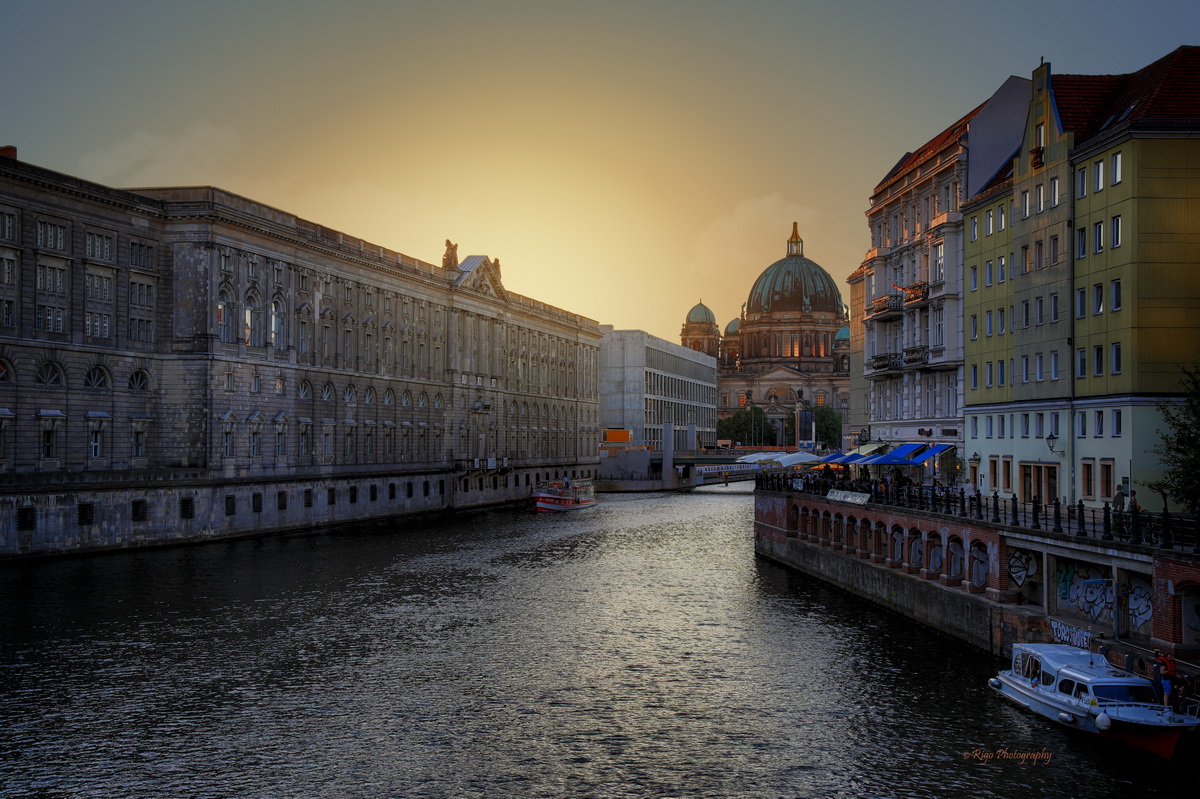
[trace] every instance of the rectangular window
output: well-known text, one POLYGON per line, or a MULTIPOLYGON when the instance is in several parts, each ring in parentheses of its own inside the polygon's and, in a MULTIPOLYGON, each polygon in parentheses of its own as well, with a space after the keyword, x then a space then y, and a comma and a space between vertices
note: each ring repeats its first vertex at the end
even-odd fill
POLYGON ((1086 358, 1086 352, 1085 348, 1077 348, 1077 365, 1076 378, 1085 378, 1087 365, 1086 358))
POLYGON ((1086 196, 1087 190, 1087 167, 1082 167, 1077 170, 1076 177, 1076 194, 1077 198, 1082 198, 1086 196))
POLYGON ((1122 152, 1116 152, 1111 157, 1111 165, 1110 184, 1115 185, 1121 182, 1122 178, 1122 152))
POLYGON ((992 387, 993 383, 993 362, 989 361, 985 364, 986 385, 988 387, 992 387))
POLYGON ((1112 216, 1110 223, 1110 234, 1111 238, 1110 247, 1117 248, 1121 246, 1121 215, 1112 216))
POLYGON ((1041 270, 1045 264, 1044 259, 1044 242, 1039 240, 1035 242, 1034 253, 1034 260, 1035 268, 1041 270))
POLYGON ((1093 368, 1095 376, 1099 376, 1103 375, 1103 371, 1104 349, 1102 345, 1095 345, 1093 349, 1093 368))
POLYGON ((1111 344, 1111 374, 1120 374, 1122 369, 1121 356, 1121 342, 1116 342, 1111 344))
POLYGON ((1044 366, 1044 356, 1041 352, 1036 355, 1036 381, 1041 382, 1045 379, 1044 366))
POLYGON ((1086 229, 1081 227, 1076 230, 1076 258, 1081 259, 1085 257, 1087 252, 1086 229))
POLYGON ((998 230, 1004 230, 1006 225, 1005 210, 1003 205, 1000 205, 997 211, 998 219, 998 230))
POLYGON ((1044 413, 1035 413, 1035 424, 1034 435, 1039 438, 1044 437, 1044 413))
POLYGON ((1100 192, 1104 187, 1104 179, 1105 173, 1103 160, 1095 162, 1093 169, 1094 175, 1094 192, 1100 192))
POLYGON ((971 315, 970 320, 970 336, 972 340, 977 339, 978 335, 978 326, 977 315, 971 315))
POLYGON ((993 333, 993 311, 990 310, 985 313, 985 335, 990 337, 993 333))
POLYGON ((1054 207, 1058 206, 1060 201, 1060 182, 1058 177, 1053 177, 1050 182, 1050 192, 1051 206, 1054 207))
POLYGON ((997 417, 998 429, 998 438, 1004 438, 1006 434, 1006 415, 1002 414, 997 417))
POLYGON ((1123 422, 1122 411, 1121 409, 1114 409, 1112 412, 1112 428, 1111 435, 1114 437, 1120 437, 1122 434, 1122 426, 1123 422))
POLYGON ((1080 411, 1077 415, 1077 437, 1085 437, 1087 434, 1087 417, 1086 412, 1080 411))
POLYGON ((988 260, 985 264, 984 275, 984 285, 989 286, 993 285, 993 262, 988 260))
POLYGON ((978 217, 972 216, 970 224, 970 237, 971 241, 977 240, 978 236, 978 217))
POLYGON ((1052 323, 1058 321, 1059 317, 1059 307, 1058 294, 1053 292, 1050 296, 1050 320, 1052 323))
POLYGON ((90 431, 88 449, 88 455, 92 458, 98 458, 102 456, 102 432, 98 430, 90 431))
POLYGON ((1022 318, 1023 328, 1028 328, 1031 323, 1031 318, 1029 301, 1027 300, 1022 302, 1022 318))
POLYGON ((1093 225, 1094 241, 1094 251, 1098 253, 1102 252, 1104 248, 1104 227, 1103 222, 1098 222, 1093 225))
POLYGON ((1021 416, 1021 437, 1027 437, 1030 435, 1030 415, 1024 412, 1021 416))
POLYGON ((1049 265, 1055 265, 1059 263, 1061 256, 1060 240, 1058 236, 1056 235, 1050 237, 1049 265))
POLYGON ((1040 325, 1044 324, 1044 299, 1041 297, 1036 297, 1036 325, 1040 326, 1040 325))
POLYGON ((997 318, 998 334, 1004 334, 1006 330, 1006 314, 1005 309, 1002 308, 997 310, 997 318))
POLYGON ((994 211, 990 209, 985 213, 985 235, 988 236, 992 235, 994 227, 994 211))
POLYGON ((1111 281, 1110 302, 1110 310, 1115 311, 1120 310, 1122 306, 1121 287, 1121 279, 1115 279, 1111 281))
POLYGON ((1100 410, 1094 411, 1094 426, 1093 437, 1102 437, 1103 433, 1104 411, 1100 410))
POLYGON ((1040 184, 1036 186, 1035 193, 1036 212, 1040 214, 1045 210, 1045 191, 1043 185, 1040 184))
POLYGON ((997 263, 997 283, 1004 283, 1006 278, 1005 271, 1005 256, 999 256, 997 263))
POLYGON ((1104 298, 1104 288, 1102 284, 1095 284, 1093 288, 1093 314, 1099 314, 1103 312, 1104 308, 1103 302, 1104 298))
POLYGON ((1028 189, 1021 192, 1022 210, 1022 214, 1023 218, 1028 218, 1030 215, 1030 195, 1028 189))
POLYGON ((973 265, 970 269, 969 278, 970 276, 970 290, 975 291, 978 287, 978 280, 977 267, 973 265))
POLYGON ((1002 359, 997 362, 997 381, 999 386, 1004 386, 1006 382, 1006 362, 1002 359))
POLYGON ((1028 356, 1022 356, 1021 362, 1022 370, 1022 382, 1027 384, 1030 380, 1030 365, 1028 356))
POLYGON ((993 416, 989 415, 985 419, 985 438, 993 438, 993 416))
POLYGON ((1083 318, 1086 314, 1086 288, 1080 288, 1076 290, 1076 310, 1075 314, 1076 318, 1083 318))
POLYGON ((1027 273, 1031 270, 1030 250, 1029 246, 1023 246, 1021 251, 1022 273, 1027 273))
POLYGON ((971 389, 978 389, 978 366, 973 364, 971 367, 971 389))

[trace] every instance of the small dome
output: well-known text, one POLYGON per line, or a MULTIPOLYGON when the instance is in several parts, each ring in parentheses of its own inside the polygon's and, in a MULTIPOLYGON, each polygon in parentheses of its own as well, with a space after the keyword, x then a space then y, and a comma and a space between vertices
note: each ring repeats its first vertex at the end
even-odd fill
POLYGON ((842 340, 849 340, 850 336, 849 326, 844 326, 839 330, 835 336, 835 341, 842 340))
POLYGON ((686 320, 686 324, 709 324, 716 325, 716 318, 714 313, 706 306, 701 301, 688 312, 686 320))
POLYGON ((842 313, 842 299, 836 282, 821 266, 803 255, 803 243, 794 224, 792 236, 788 243, 788 255, 765 269, 755 283, 750 293, 746 307, 748 313, 768 313, 773 311, 792 312, 817 312, 842 313))
POLYGON ((729 322, 725 328, 724 335, 732 335, 737 333, 740 327, 740 319, 735 318, 729 322))

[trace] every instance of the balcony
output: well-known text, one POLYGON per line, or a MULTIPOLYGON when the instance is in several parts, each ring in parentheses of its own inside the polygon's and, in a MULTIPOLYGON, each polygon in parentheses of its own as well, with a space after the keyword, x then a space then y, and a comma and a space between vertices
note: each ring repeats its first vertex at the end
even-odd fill
POLYGON ((915 366, 922 366, 929 363, 930 355, 929 347, 925 345, 905 348, 903 352, 903 364, 908 367, 915 366))
POLYGON ((903 298, 899 295, 885 295, 875 299, 867 306, 866 313, 867 318, 873 320, 880 320, 901 315, 903 304, 903 298))
POLYGON ((897 374, 903 370, 904 360, 900 353, 886 353, 873 356, 866 361, 866 374, 867 378, 883 377, 892 374, 897 374))
POLYGON ((913 284, 905 288, 904 301, 905 306, 910 307, 915 307, 924 303, 928 300, 930 292, 929 284, 924 281, 913 283, 913 284))

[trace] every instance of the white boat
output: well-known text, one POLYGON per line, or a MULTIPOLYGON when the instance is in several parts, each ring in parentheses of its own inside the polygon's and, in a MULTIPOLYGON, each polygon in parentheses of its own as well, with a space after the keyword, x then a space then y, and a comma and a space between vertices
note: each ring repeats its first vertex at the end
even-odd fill
POLYGON ((989 680, 989 686, 1018 705, 1065 726, 1123 742, 1169 759, 1174 755, 1181 733, 1194 731, 1200 724, 1200 719, 1163 706, 1153 683, 1149 680, 1110 664, 1104 656, 1081 648, 1059 644, 1014 644, 1012 666, 989 680))
POLYGON ((572 479, 562 479, 538 483, 531 493, 537 511, 562 511, 579 510, 595 506, 597 502, 591 480, 586 478, 572 479))

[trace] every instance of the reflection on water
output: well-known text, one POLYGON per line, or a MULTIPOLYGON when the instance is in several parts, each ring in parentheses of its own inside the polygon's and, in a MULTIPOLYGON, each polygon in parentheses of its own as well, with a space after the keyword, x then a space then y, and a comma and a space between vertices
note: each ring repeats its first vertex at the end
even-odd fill
POLYGON ((409 797, 857 797, 1166 796, 1179 773, 1133 752, 1107 750, 1004 705, 983 684, 997 666, 990 657, 752 556, 752 497, 731 487, 683 495, 607 496, 595 511, 546 518, 511 509, 318 534, 0 567, 0 796, 409 797), (1002 759, 1002 752, 1048 752, 1042 766, 1002 759))

